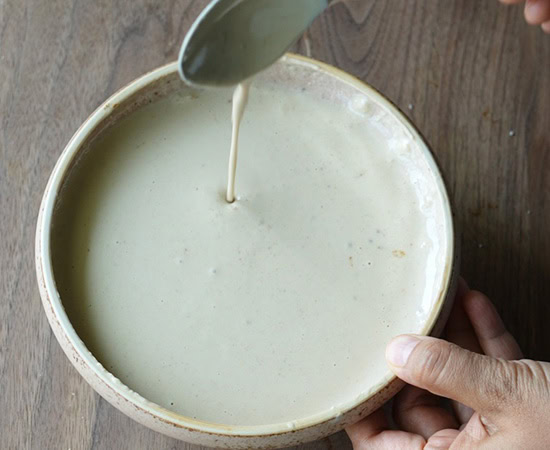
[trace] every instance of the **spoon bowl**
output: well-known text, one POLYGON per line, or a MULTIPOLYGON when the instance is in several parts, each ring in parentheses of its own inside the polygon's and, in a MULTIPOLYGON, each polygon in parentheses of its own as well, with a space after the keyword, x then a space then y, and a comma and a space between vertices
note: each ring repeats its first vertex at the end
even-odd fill
POLYGON ((281 57, 319 14, 328 6, 329 0, 214 0, 205 8, 192 25, 184 40, 180 51, 178 67, 182 79, 191 85, 212 86, 231 86, 239 83, 268 67, 281 57))

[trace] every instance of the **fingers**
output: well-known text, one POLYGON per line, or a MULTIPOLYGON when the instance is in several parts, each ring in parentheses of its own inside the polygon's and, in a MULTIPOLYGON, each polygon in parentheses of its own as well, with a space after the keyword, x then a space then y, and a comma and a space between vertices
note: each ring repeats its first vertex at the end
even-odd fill
POLYGON ((346 431, 355 448, 359 448, 355 446, 371 439, 382 432, 388 429, 388 423, 383 410, 379 409, 359 422, 346 428, 346 431))
POLYGON ((474 413, 473 409, 461 403, 456 401, 451 401, 451 405, 460 424, 464 424, 468 422, 474 413))
MULTIPOLYGON (((477 447, 474 443, 478 443, 495 434, 498 430, 494 425, 488 422, 479 415, 479 413, 475 413, 470 420, 461 431, 461 433, 457 437, 454 444, 457 448, 472 448, 477 447)), ((508 446, 506 447, 498 446, 493 448, 517 448, 514 446, 508 446)))
MULTIPOLYGON (((522 358, 522 354, 516 341, 506 330, 502 321, 495 308, 486 296, 476 291, 469 291, 465 283, 461 280, 462 287, 459 291, 446 329, 446 335, 447 339, 463 348, 479 353, 484 353, 490 356, 511 360, 522 358)), ((456 415, 461 423, 467 422, 473 414, 473 410, 461 404, 453 403, 456 415)))
POLYGON ((467 405, 484 414, 496 414, 501 411, 504 402, 511 401, 512 395, 508 395, 514 388, 515 381, 513 375, 504 361, 470 352, 455 345, 439 339, 412 335, 402 335, 392 340, 386 350, 386 358, 391 369, 398 377, 408 383, 429 391, 437 395, 455 400, 467 405))
MULTIPOLYGON (((459 449, 488 448, 479 446, 481 442, 490 436, 483 423, 480 416, 476 413, 468 423, 463 427, 461 431, 455 430, 443 430, 432 437, 428 442, 424 450, 455 449, 459 449)), ((495 448, 499 449, 508 448, 518 448, 514 446, 511 446, 509 442, 505 445, 495 446, 492 440, 489 448, 495 448)))
POLYGON ((464 298, 464 308, 475 331, 477 338, 482 349, 485 354, 497 358, 512 360, 521 359, 523 356, 518 344, 511 334, 507 331, 495 307, 485 295, 476 291, 470 291, 464 298))
POLYGON ((423 450, 445 450, 450 449, 453 444, 456 440, 460 432, 455 429, 445 429, 438 432, 431 436, 423 450))
MULTIPOLYGON (((527 0, 524 13, 527 22, 533 25, 541 25, 542 30, 546 33, 550 33, 550 0, 527 0)), ((501 3, 508 4, 515 4, 524 3, 526 0, 500 0, 501 3)))
MULTIPOLYGON (((457 345, 468 350, 478 353, 483 353, 474 329, 469 318, 464 309, 464 300, 470 291, 465 281, 461 277, 459 281, 459 286, 453 307, 445 331, 446 338, 457 345)), ((474 411, 470 408, 457 402, 451 402, 457 418, 461 424, 468 422, 474 411)))
POLYGON ((406 386, 397 396, 394 402, 393 409, 394 419, 399 428, 419 435, 427 439, 435 433, 441 430, 449 428, 458 428, 458 423, 451 413, 441 406, 441 399, 426 391, 412 386, 406 386))
POLYGON ((468 296, 470 291, 465 281, 460 277, 457 293, 454 304, 445 329, 445 334, 447 339, 461 347, 474 352, 482 353, 482 350, 471 322, 464 308, 464 299, 468 296))
POLYGON ((545 22, 550 20, 550 0, 527 0, 525 7, 525 18, 528 23, 534 25, 540 25, 545 22))
POLYGON ((424 448, 425 441, 421 436, 401 431, 388 430, 388 424, 385 416, 383 410, 379 410, 357 423, 346 428, 346 431, 353 445, 354 450, 384 450, 390 448, 404 448, 414 450, 420 450, 424 448))

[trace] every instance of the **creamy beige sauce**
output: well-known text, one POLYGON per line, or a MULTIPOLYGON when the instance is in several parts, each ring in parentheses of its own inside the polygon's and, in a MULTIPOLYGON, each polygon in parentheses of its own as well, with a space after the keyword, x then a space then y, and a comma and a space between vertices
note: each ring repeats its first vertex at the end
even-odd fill
POLYGON ((242 119, 248 100, 250 81, 244 81, 237 86, 233 94, 232 107, 232 129, 230 155, 228 169, 228 182, 226 196, 226 200, 229 204, 235 201, 235 183, 237 162, 239 134, 240 126, 242 119))
POLYGON ((389 128, 372 99, 360 95, 349 102, 329 100, 307 91, 255 79, 240 135, 239 201, 228 204, 225 198, 231 91, 223 90, 179 93, 145 107, 107 132, 72 171, 55 214, 52 246, 55 277, 65 309, 79 335, 101 364, 129 387, 147 399, 183 415, 217 423, 248 425, 287 422, 291 428, 296 420, 333 410, 366 394, 390 374, 384 360, 384 347, 393 335, 422 330, 438 296, 449 249, 445 244, 449 225, 431 166, 423 160, 423 149, 406 131, 389 128))

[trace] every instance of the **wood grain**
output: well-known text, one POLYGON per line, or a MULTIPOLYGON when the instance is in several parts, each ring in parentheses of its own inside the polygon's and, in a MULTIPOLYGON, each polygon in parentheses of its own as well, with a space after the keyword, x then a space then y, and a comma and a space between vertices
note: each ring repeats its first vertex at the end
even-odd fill
MULTIPOLYGON (((519 8, 501 6, 495 1, 461 0, 348 0, 336 5, 313 24, 306 37, 296 44, 297 50, 335 65, 371 83, 401 107, 412 118, 431 143, 449 181, 463 233, 463 273, 472 286, 489 294, 529 357, 550 360, 550 116, 550 37, 524 24, 519 8)), ((164 437, 133 422, 98 397, 69 364, 53 336, 42 311, 34 276, 33 241, 38 207, 49 173, 67 141, 82 121, 111 93, 146 71, 175 59, 183 35, 206 1, 106 0, 0 0, 0 447, 4 449, 107 449, 128 448, 189 449, 193 446, 164 437)), ((341 433, 301 449, 351 448, 346 437, 341 433)))

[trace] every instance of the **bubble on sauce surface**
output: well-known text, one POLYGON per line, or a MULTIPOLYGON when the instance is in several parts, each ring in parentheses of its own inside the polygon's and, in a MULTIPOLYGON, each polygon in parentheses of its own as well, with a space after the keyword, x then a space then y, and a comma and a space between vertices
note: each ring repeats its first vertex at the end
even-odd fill
POLYGON ((348 104, 349 109, 355 113, 365 117, 369 113, 370 109, 369 105, 369 101, 367 97, 363 95, 357 95, 352 97, 348 104))

